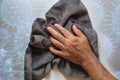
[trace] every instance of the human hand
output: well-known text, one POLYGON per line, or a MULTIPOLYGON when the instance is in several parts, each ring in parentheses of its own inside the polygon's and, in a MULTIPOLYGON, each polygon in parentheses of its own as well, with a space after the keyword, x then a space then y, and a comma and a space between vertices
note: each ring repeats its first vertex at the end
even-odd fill
POLYGON ((58 48, 60 49, 58 50, 52 47, 49 48, 52 53, 59 56, 64 58, 72 62, 81 66, 86 70, 93 80, 117 80, 114 76, 110 74, 98 60, 93 53, 90 47, 87 37, 78 29, 77 28, 74 24, 73 26, 73 30, 75 34, 76 35, 74 35, 64 28, 58 24, 55 24, 55 27, 63 34, 60 34, 50 27, 47 28, 49 32, 51 35, 50 39, 53 44, 58 48))
POLYGON ((51 34, 50 39, 50 40, 52 43, 52 44, 56 46, 59 50, 56 49, 52 47, 49 47, 49 50, 54 54, 64 58, 76 64, 81 65, 82 65, 82 63, 88 60, 93 57, 92 51, 89 44, 87 37, 74 25, 72 26, 74 27, 72 27, 75 34, 74 36, 71 32, 70 32, 64 28, 60 25, 58 24, 53 25, 59 30, 62 34, 61 34, 57 32, 53 29, 50 27, 47 28, 50 34, 51 34))

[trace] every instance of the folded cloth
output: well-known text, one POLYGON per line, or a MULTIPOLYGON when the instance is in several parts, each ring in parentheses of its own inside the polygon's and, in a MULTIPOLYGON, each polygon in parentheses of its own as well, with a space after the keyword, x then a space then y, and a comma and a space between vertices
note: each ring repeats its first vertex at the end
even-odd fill
POLYGON ((49 73, 52 68, 53 68, 54 64, 58 64, 57 65, 60 71, 74 77, 82 78, 83 77, 88 77, 88 75, 84 70, 83 68, 64 59, 58 56, 52 54, 49 50, 49 46, 53 46, 50 41, 49 38, 50 35, 49 34, 46 28, 49 26, 53 28, 57 31, 60 32, 52 25, 55 23, 57 23, 61 25, 72 33, 74 34, 73 29, 72 31, 72 26, 73 24, 77 26, 87 37, 90 44, 91 48, 96 56, 98 57, 98 48, 97 35, 93 28, 92 27, 89 17, 88 13, 85 7, 81 2, 80 0, 59 0, 56 4, 52 6, 52 7, 46 14, 46 20, 41 18, 37 18, 34 22, 32 28, 32 30, 29 44, 26 51, 25 58, 25 80, 39 80, 43 78, 48 73, 49 73))

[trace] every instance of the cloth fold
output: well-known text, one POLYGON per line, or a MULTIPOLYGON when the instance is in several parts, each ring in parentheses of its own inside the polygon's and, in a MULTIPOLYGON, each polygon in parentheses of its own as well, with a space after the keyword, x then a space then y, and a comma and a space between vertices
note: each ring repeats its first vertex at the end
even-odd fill
POLYGON ((29 44, 26 51, 25 58, 25 80, 39 80, 43 78, 48 73, 49 73, 52 68, 53 68, 54 64, 57 64, 60 71, 74 77, 82 78, 83 77, 88 77, 87 73, 85 72, 83 68, 64 59, 58 56, 52 54, 49 50, 49 46, 53 46, 50 41, 49 38, 50 35, 49 34, 46 28, 49 26, 53 28, 58 32, 60 32, 52 25, 55 23, 57 23, 61 25, 72 33, 74 34, 72 28, 72 26, 73 24, 77 26, 87 37, 90 44, 91 48, 97 57, 98 57, 98 44, 97 35, 93 28, 92 27, 89 17, 88 13, 85 7, 81 2, 80 0, 59 0, 56 4, 52 6, 52 7, 46 14, 46 19, 38 18, 35 20, 32 26, 32 30, 29 44))

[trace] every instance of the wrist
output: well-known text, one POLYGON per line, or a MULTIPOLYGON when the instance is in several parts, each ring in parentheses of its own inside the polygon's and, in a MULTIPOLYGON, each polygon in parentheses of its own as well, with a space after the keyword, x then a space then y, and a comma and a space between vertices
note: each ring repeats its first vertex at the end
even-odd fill
POLYGON ((86 51, 87 55, 83 61, 82 62, 81 66, 84 67, 88 64, 90 64, 90 65, 95 63, 95 61, 99 61, 98 60, 92 51, 88 51, 87 53, 86 51))
POLYGON ((116 80, 114 76, 109 73, 99 61, 94 54, 93 56, 88 59, 90 60, 85 61, 82 65, 82 66, 91 77, 93 80, 116 80))

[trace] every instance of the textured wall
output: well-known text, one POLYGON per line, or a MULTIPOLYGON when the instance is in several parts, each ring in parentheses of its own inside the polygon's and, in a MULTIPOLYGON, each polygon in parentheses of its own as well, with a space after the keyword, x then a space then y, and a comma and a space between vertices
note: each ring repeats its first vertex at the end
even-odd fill
MULTIPOLYGON (((0 80, 24 80, 23 75, 24 62, 24 58, 25 50, 29 41, 29 37, 31 29, 31 26, 33 22, 36 17, 44 17, 45 12, 58 0, 0 0, 0 80)), ((119 50, 120 46, 120 21, 120 0, 82 0, 89 12, 92 23, 95 30, 97 31, 99 40, 99 47, 100 59, 101 61, 108 70, 115 75, 120 78, 120 62, 119 64, 120 58, 120 53, 119 55, 120 49, 119 50)))

